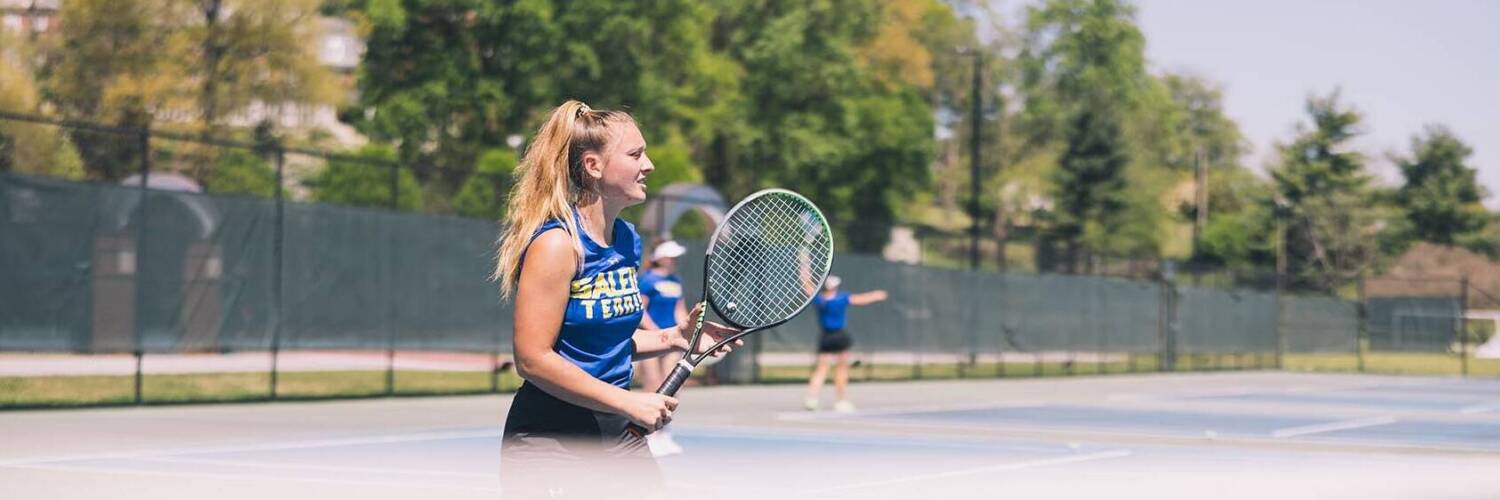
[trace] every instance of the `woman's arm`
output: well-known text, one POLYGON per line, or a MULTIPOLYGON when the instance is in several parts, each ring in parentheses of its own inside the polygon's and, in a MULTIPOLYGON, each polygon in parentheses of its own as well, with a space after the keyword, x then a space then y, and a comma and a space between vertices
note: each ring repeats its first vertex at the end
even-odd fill
MULTIPOLYGON (((690 329, 694 328, 698 316, 705 312, 700 304, 690 311, 681 323, 675 327, 657 330, 638 330, 633 337, 635 344, 634 360, 648 359, 676 351, 688 351, 690 329)), ((693 350, 693 354, 702 354, 714 344, 727 337, 739 333, 739 330, 710 321, 702 321, 703 334, 698 344, 693 350)), ((733 348, 744 344, 743 340, 724 345, 709 356, 720 357, 731 352, 733 348)))
POLYGON ((643 328, 637 330, 632 338, 635 345, 635 350, 632 357, 632 361, 637 361, 655 358, 676 351, 686 351, 687 342, 680 330, 681 326, 664 329, 645 329, 643 321, 643 328))
POLYGON ((886 291, 882 290, 876 290, 868 292, 850 295, 850 305, 861 306, 876 303, 887 299, 888 295, 886 291))
POLYGON ((545 232, 532 242, 521 270, 514 308, 514 352, 518 373, 525 379, 552 395, 569 403, 594 410, 621 414, 648 428, 655 428, 657 423, 669 416, 675 400, 650 400, 642 396, 658 396, 650 393, 634 393, 598 380, 554 351, 569 297, 571 281, 577 266, 570 235, 563 230, 551 230, 545 232))

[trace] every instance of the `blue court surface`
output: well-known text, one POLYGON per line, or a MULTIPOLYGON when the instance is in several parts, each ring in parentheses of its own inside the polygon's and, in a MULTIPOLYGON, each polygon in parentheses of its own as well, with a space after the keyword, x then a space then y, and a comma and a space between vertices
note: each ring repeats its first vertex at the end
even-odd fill
MULTIPOLYGON (((856 385, 851 392, 861 409, 851 413, 800 411, 801 386, 691 388, 684 395, 673 433, 687 452, 659 459, 667 485, 662 498, 988 498, 1044 496, 1050 498, 1497 498, 1500 486, 1500 383, 1450 378, 1410 378, 1272 373, 1226 373, 1053 379, 917 382, 856 385)), ((500 427, 509 397, 466 397, 0 413, 0 498, 253 498, 508 498, 498 479, 500 427)))

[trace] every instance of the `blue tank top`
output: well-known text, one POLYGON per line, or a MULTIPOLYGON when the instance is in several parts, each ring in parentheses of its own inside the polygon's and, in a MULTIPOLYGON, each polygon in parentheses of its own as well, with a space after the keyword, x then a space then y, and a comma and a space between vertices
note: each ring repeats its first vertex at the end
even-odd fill
POLYGON ((677 320, 675 315, 678 303, 683 299, 683 288, 680 278, 674 275, 665 275, 650 271, 641 272, 640 287, 641 295, 647 299, 646 312, 654 324, 660 328, 669 328, 677 325, 677 320))
MULTIPOLYGON (((599 380, 628 389, 633 375, 631 363, 634 349, 632 338, 640 324, 643 313, 639 296, 637 273, 642 247, 639 235, 631 224, 621 219, 616 219, 611 246, 601 246, 579 228, 575 231, 581 242, 584 254, 582 265, 573 278, 564 318, 554 350, 562 356, 599 380)), ((533 240, 546 231, 563 227, 563 221, 552 220, 543 224, 533 235, 533 240)))
POLYGON ((817 311, 820 325, 824 332, 833 332, 845 329, 847 310, 850 304, 850 294, 841 291, 829 298, 820 292, 814 299, 814 304, 817 311))

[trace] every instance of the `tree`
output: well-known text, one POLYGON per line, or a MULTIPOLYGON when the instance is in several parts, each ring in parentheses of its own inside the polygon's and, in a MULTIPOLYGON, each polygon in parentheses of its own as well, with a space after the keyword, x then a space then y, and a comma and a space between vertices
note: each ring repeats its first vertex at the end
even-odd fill
MULTIPOLYGON (((256 104, 270 114, 288 104, 315 105, 335 101, 338 92, 315 55, 317 2, 310 0, 147 0, 132 1, 80 0, 68 2, 60 17, 60 33, 44 51, 47 61, 44 67, 46 98, 67 118, 141 129, 167 124, 191 126, 208 135, 222 135, 231 118, 251 111, 256 104)), ((139 140, 132 134, 81 132, 75 136, 87 167, 102 178, 119 178, 140 161, 139 140)), ((188 158, 205 159, 188 166, 197 179, 205 182, 219 150, 200 148, 188 158)))
POLYGON ((188 52, 181 62, 183 74, 196 84, 194 99, 198 125, 205 134, 218 135, 230 117, 258 105, 268 113, 276 113, 284 105, 334 104, 341 96, 327 69, 323 67, 316 54, 318 0, 192 0, 191 17, 183 18, 176 36, 182 40, 177 44, 188 52))
POLYGON ((454 201, 455 212, 462 216, 495 220, 503 219, 505 214, 505 206, 511 184, 512 176, 517 163, 516 152, 510 149, 490 149, 483 154, 473 172, 460 187, 454 201))
POLYGON ((397 208, 401 210, 416 210, 422 208, 422 191, 415 177, 409 169, 396 167, 396 153, 391 147, 370 144, 360 149, 356 157, 367 158, 373 161, 343 160, 331 160, 326 168, 314 178, 310 184, 313 199, 318 202, 370 207, 390 208, 392 200, 392 170, 397 170, 397 208))
POLYGON ((1171 186, 1172 176, 1160 163, 1162 144, 1170 139, 1175 107, 1165 87, 1146 73, 1143 36, 1135 24, 1133 7, 1119 0, 1052 0, 1028 8, 1020 55, 1015 62, 1020 66, 1019 97, 1024 103, 1015 120, 1020 143, 1014 152, 1015 164, 1047 169, 1053 205, 1042 221, 1044 244, 1062 246, 1060 263, 1051 261, 1049 248, 1038 252, 1040 268, 1058 266, 1076 273, 1086 254, 1158 255, 1161 251, 1167 209, 1156 196, 1171 186), (1047 165, 1046 158, 1056 158, 1056 164, 1047 165))
MULTIPOLYGON (((44 98, 65 118, 137 128, 150 127, 154 118, 174 109, 185 109, 190 93, 177 61, 182 52, 175 21, 181 19, 182 5, 176 0, 144 0, 133 2, 106 0, 69 1, 60 14, 58 35, 42 49, 45 59, 41 73, 44 98)), ((141 159, 138 139, 134 135, 80 131, 72 136, 90 176, 114 181, 134 172, 141 159)))
MULTIPOLYGON (((0 171, 12 171, 78 179, 84 175, 82 164, 73 145, 59 127, 0 119, 0 171)), ((0 46, 6 47, 0 54, 0 111, 36 114, 39 110, 40 100, 30 66, 20 62, 28 58, 30 51, 15 37, 0 29, 0 46)))
POLYGON ((1121 0, 1050 0, 1028 8, 1021 53, 1017 62, 1021 67, 1021 87, 1026 103, 1018 118, 1033 147, 1042 147, 1061 138, 1074 108, 1085 102, 1110 102, 1126 117, 1130 117, 1139 107, 1151 83, 1145 68, 1144 38, 1134 20, 1134 8, 1121 0))
POLYGON ((1125 172, 1129 159, 1118 118, 1112 115, 1106 105, 1084 107, 1074 113, 1066 132, 1066 147, 1052 178, 1055 189, 1056 211, 1046 232, 1047 239, 1063 246, 1062 268, 1068 272, 1079 272, 1085 250, 1104 250, 1114 235, 1120 233, 1130 219, 1124 216, 1128 206, 1125 172))
POLYGON ((204 182, 204 186, 208 191, 216 193, 231 193, 246 194, 264 197, 275 196, 275 171, 265 160, 248 151, 238 150, 229 150, 218 157, 204 182))
POLYGON ((1363 155, 1350 149, 1349 142, 1361 132, 1358 127, 1362 116, 1355 110, 1341 103, 1339 91, 1335 91, 1326 96, 1310 96, 1305 106, 1312 126, 1298 125, 1299 132, 1291 143, 1279 146, 1282 161, 1271 172, 1276 195, 1285 219, 1284 234, 1289 286, 1326 291, 1331 291, 1350 282, 1368 269, 1379 255, 1376 234, 1379 228, 1379 216, 1369 185, 1371 177, 1365 170, 1363 155))
POLYGON ((1395 194, 1396 202, 1403 212, 1408 223, 1407 238, 1450 246, 1460 246, 1494 257, 1500 249, 1485 231, 1492 217, 1481 203, 1487 193, 1477 182, 1475 169, 1466 164, 1473 150, 1444 126, 1428 126, 1422 135, 1414 137, 1411 142, 1411 157, 1396 159, 1406 182, 1395 194))
POLYGON ((1236 123, 1224 112, 1221 86, 1198 76, 1168 73, 1161 80, 1181 118, 1174 120, 1176 127, 1174 138, 1181 143, 1175 147, 1179 155, 1174 163, 1189 167, 1195 153, 1200 155, 1210 168, 1226 168, 1237 167, 1239 159, 1248 147, 1236 123))
MULTIPOLYGON (((859 56, 861 48, 875 40, 887 13, 877 1, 822 1, 806 2, 724 3, 716 24, 715 45, 743 68, 741 126, 723 129, 708 147, 705 175, 707 182, 734 198, 764 186, 790 186, 809 196, 824 208, 840 240, 857 251, 878 251, 885 243, 888 228, 906 198, 927 188, 933 142, 932 106, 923 89, 902 78, 877 77, 859 56)), ((878 63, 879 68, 900 67, 887 61, 878 63)))
POLYGON ((578 98, 598 108, 626 109, 636 116, 649 142, 659 142, 671 133, 680 133, 701 144, 733 116, 728 112, 736 102, 732 84, 739 70, 708 51, 707 34, 714 14, 706 4, 691 1, 621 2, 606 0, 487 2, 472 0, 366 0, 357 8, 370 32, 368 50, 359 75, 360 104, 345 116, 373 139, 398 144, 401 161, 418 165, 421 175, 456 183, 466 177, 481 152, 504 143, 506 135, 531 132, 550 109, 566 98, 578 98))

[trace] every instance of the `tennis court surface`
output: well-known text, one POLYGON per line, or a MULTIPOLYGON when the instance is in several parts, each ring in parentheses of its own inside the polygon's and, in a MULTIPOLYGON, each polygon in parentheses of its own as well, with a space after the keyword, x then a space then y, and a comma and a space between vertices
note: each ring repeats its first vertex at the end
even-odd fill
MULTIPOLYGON (((859 412, 803 412, 801 385, 687 388, 674 431, 687 453, 662 459, 669 498, 1206 498, 1210 499, 1371 498, 1471 499, 1500 497, 1500 380, 1247 372, 1006 380, 965 380, 859 384, 851 387, 859 412)), ((214 499, 363 498, 505 498, 498 480, 500 427, 510 396, 458 397, 9 412, 0 415, 0 498, 214 499)))

